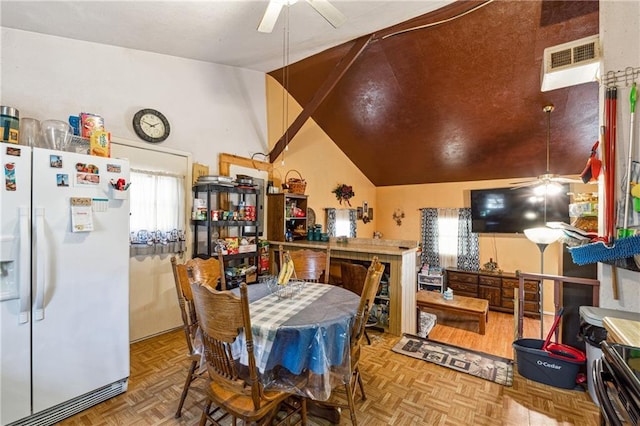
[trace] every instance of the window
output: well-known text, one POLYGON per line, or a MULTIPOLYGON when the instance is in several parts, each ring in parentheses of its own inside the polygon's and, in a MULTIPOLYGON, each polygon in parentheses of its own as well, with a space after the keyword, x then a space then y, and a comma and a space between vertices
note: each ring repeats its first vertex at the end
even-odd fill
POLYGON ((184 177, 162 172, 157 172, 131 169, 130 204, 130 239, 131 247, 130 252, 131 256, 182 252, 185 248, 185 208, 184 177))
POLYGON ((471 232, 471 214, 470 209, 447 209, 423 208, 421 215, 421 225, 422 265, 427 264, 431 266, 444 268, 453 267, 466 270, 477 270, 479 265, 478 235, 471 232))
POLYGON ((327 216, 326 223, 327 233, 332 237, 347 236, 345 237, 356 238, 356 222, 357 214, 355 209, 343 209, 327 208, 326 211, 327 216))

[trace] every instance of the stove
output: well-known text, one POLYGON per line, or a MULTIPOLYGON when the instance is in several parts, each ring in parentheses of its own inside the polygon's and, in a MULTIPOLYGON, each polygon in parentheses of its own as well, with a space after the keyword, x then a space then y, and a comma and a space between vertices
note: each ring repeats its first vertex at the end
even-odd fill
POLYGON ((600 403, 601 425, 610 425, 614 426, 631 425, 636 426, 640 425, 640 348, 617 344, 602 342, 601 347, 603 356, 593 363, 592 373, 596 392, 600 403))

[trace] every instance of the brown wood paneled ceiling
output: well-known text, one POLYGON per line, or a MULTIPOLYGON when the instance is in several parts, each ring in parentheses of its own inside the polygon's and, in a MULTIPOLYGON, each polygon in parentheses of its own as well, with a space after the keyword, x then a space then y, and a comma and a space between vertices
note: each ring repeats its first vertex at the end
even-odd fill
MULTIPOLYGON (((544 48, 598 34, 598 1, 501 1, 497 0, 450 22, 389 37, 382 38, 399 30, 435 22, 457 15, 482 3, 478 1, 459 2, 376 34, 311 117, 368 178, 377 186, 514 178, 537 176, 545 173, 547 117, 543 110, 544 105, 553 104, 555 109, 551 116, 550 171, 562 175, 579 174, 583 169, 591 147, 598 138, 598 84, 593 82, 541 93, 541 69, 544 48)), ((354 44, 355 40, 289 65, 288 91, 305 108, 330 74, 354 44)), ((281 68, 269 74, 281 82, 283 73, 281 68)), ((294 138, 291 143, 312 143, 294 138)))

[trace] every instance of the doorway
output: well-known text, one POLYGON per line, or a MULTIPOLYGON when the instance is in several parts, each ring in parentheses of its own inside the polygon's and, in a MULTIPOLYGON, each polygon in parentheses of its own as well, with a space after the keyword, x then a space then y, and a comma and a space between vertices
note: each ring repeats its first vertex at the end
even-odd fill
MULTIPOLYGON (((133 342, 157 335, 182 326, 181 314, 179 309, 170 259, 173 254, 154 254, 156 255, 130 257, 130 341, 133 342)), ((183 152, 128 140, 114 138, 111 145, 112 157, 129 158, 130 168, 170 173, 184 176, 185 212, 186 222, 190 218, 191 202, 191 175, 192 159, 190 153, 183 152)), ((186 252, 182 253, 180 261, 190 258, 191 236, 189 224, 185 223, 183 228, 186 232, 186 252)))

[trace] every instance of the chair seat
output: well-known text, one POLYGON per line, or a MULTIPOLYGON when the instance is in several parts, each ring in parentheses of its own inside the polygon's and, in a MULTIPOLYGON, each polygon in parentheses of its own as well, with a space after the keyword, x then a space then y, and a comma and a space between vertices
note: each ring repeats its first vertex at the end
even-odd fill
POLYGON ((217 405, 222 407, 226 410, 232 412, 238 417, 242 418, 246 422, 250 422, 257 421, 263 418, 271 411, 278 407, 279 403, 287 399, 291 394, 275 391, 265 391, 263 395, 271 401, 263 404, 261 408, 257 410, 254 409, 254 404, 252 399, 250 393, 243 395, 228 389, 214 382, 211 381, 207 389, 209 398, 217 405))

